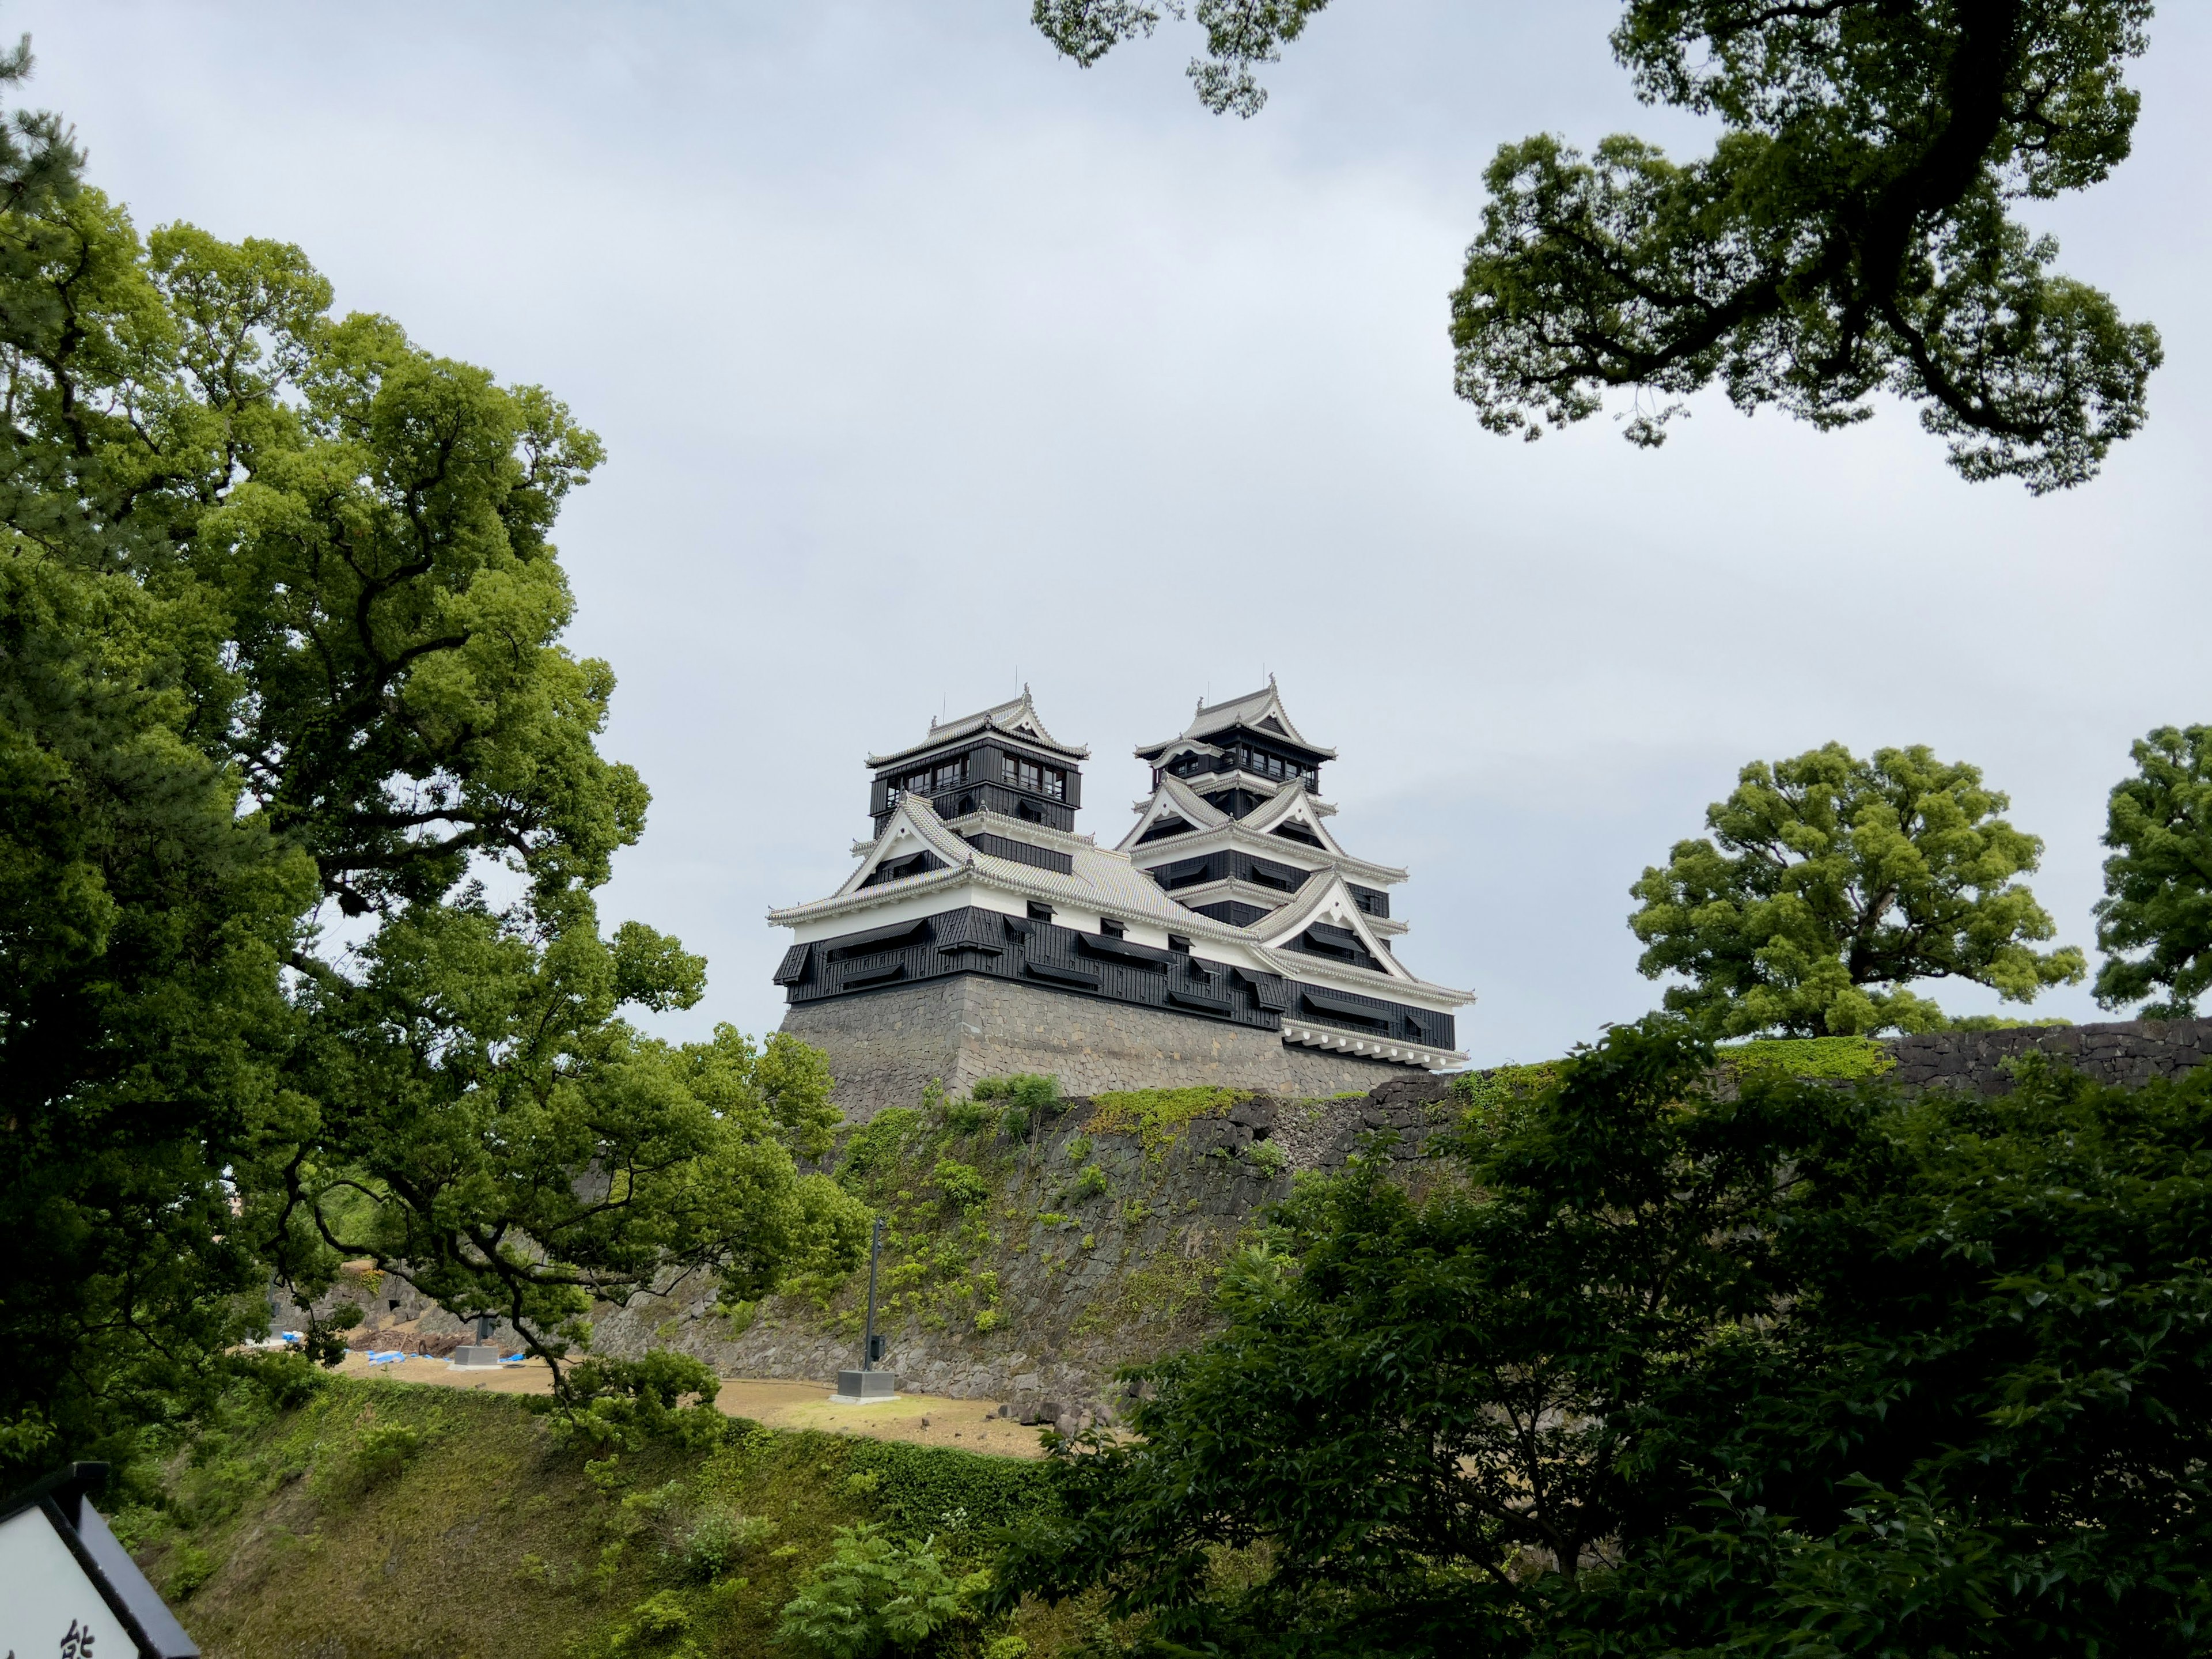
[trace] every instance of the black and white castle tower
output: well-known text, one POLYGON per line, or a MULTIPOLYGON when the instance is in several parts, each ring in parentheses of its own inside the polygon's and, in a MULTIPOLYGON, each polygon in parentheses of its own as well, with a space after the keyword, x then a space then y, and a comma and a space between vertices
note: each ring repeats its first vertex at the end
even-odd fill
POLYGON ((1325 823, 1336 810, 1319 798, 1320 768, 1335 755, 1300 735, 1272 681, 1261 692, 1199 710, 1182 736, 1136 751, 1152 769, 1153 787, 1127 838, 1110 852, 1073 829, 1087 748, 1060 743, 1042 726, 1026 690, 1019 699, 933 728, 922 744, 871 758, 872 837, 854 846, 860 865, 832 896, 769 913, 795 937, 775 975, 791 1005, 782 1029, 827 1050, 848 1116, 916 1100, 932 1079, 957 1092, 990 1074, 1054 1073, 1069 1094, 1212 1082, 1297 1097, 1369 1089, 1407 1066, 1434 1070, 1456 1064, 1454 1015, 1473 995, 1424 981, 1397 961, 1389 892, 1407 872, 1350 855, 1325 823))

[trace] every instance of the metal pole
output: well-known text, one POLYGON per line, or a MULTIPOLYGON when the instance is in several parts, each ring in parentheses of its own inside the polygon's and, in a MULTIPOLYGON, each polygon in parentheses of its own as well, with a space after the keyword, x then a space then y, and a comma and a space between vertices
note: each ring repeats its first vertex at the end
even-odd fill
POLYGON ((884 1235, 884 1221, 878 1216, 873 1223, 865 1328, 862 1370, 872 1370, 875 1348, 875 1317, 878 1262, 884 1235))

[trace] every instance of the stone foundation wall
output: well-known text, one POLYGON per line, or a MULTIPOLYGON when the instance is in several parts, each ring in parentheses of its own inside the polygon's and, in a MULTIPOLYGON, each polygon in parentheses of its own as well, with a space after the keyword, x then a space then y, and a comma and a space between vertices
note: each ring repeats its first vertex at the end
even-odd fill
POLYGON ((2027 1027, 1991 1031, 1949 1031, 1887 1039, 1882 1044, 1898 1061, 1890 1079, 1907 1089, 1948 1087, 1989 1095, 2002 1093, 2011 1086, 2006 1062, 2036 1051, 2102 1084, 2138 1087, 2155 1078, 2177 1076, 2212 1057, 2212 1018, 2169 1021, 2134 1020, 2061 1027, 2027 1027))
POLYGON ((1054 1074, 1067 1096, 1087 1096, 1118 1090, 1218 1085, 1291 1098, 1367 1091, 1410 1073, 1405 1066, 1285 1044, 1275 1032, 1089 998, 980 975, 964 975, 793 1007, 781 1030, 826 1052, 837 1085, 833 1098, 849 1121, 862 1121, 886 1105, 915 1105, 933 1079, 957 1095, 982 1078, 1023 1073, 1054 1074))
MULTIPOLYGON (((1195 1343, 1218 1322, 1208 1299, 1215 1272, 1266 1203, 1286 1195, 1296 1171, 1338 1168, 1370 1131, 1395 1130, 1402 1136, 1394 1156, 1412 1165, 1424 1134, 1449 1117, 1450 1079, 1399 1069, 1401 1078, 1361 1098, 1285 1100, 1258 1096, 1218 1117, 1197 1120, 1154 1154, 1133 1133, 1098 1133, 1092 1102, 1076 1098, 1031 1148, 1018 1149, 997 1136, 956 1150, 993 1170, 992 1244, 983 1255, 998 1287, 997 1322, 987 1332, 969 1317, 879 1316, 889 1349, 886 1361, 907 1391, 1008 1401, 1024 1420, 1047 1419, 1071 1428, 1111 1411, 1115 1369, 1195 1343), (1109 1189, 1085 1197, 1070 1190, 1076 1146, 1109 1176, 1109 1189), (1279 1167, 1251 1155, 1261 1142, 1281 1149, 1279 1167)), ((862 1274, 855 1274, 830 1311, 793 1299, 770 1299, 740 1331, 716 1312, 713 1285, 693 1279, 623 1308, 603 1307, 593 1315, 595 1350, 625 1356, 662 1346, 691 1353, 725 1375, 823 1382, 857 1361, 862 1274)))

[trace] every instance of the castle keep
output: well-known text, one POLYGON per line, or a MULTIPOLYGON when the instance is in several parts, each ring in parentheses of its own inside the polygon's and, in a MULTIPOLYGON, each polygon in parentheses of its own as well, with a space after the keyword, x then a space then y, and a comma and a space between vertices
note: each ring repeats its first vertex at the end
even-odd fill
POLYGON ((1074 829, 1088 749, 1060 742, 1042 725, 1029 696, 933 728, 921 744, 870 758, 872 838, 854 845, 860 865, 834 896, 769 913, 794 936, 775 975, 790 1005, 783 1029, 828 1051, 848 1116, 916 1100, 932 1079, 957 1092, 989 1074, 1053 1073, 1069 1093, 1212 1082, 1295 1097, 1368 1090, 1391 1076, 1456 1065, 1455 1012, 1472 994, 1424 981, 1396 959, 1389 891, 1407 872, 1349 854, 1327 825, 1336 809, 1319 798, 1321 767, 1336 755, 1299 734, 1272 682, 1250 696, 1199 710, 1182 734, 1135 751, 1152 769, 1152 789, 1121 845, 1109 851, 1074 829))

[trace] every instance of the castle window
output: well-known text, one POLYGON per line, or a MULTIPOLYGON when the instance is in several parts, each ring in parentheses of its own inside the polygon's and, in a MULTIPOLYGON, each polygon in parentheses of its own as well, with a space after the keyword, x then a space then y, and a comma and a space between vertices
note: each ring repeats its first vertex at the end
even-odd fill
POLYGON ((1101 935, 1119 939, 1126 936, 1125 925, 1120 921, 1110 918, 1102 918, 1100 924, 1101 935))
POLYGON ((1033 901, 1027 903, 1027 916, 1030 921, 1037 922, 1048 923, 1054 920, 1054 912, 1051 904, 1033 901))
POLYGON ((1002 782, 1057 800, 1065 799, 1066 775, 1064 770, 1012 756, 1003 756, 1002 760, 1002 782))
POLYGON ((1169 949, 1173 952, 1187 955, 1191 953, 1191 942, 1187 937, 1171 934, 1169 937, 1169 949))

